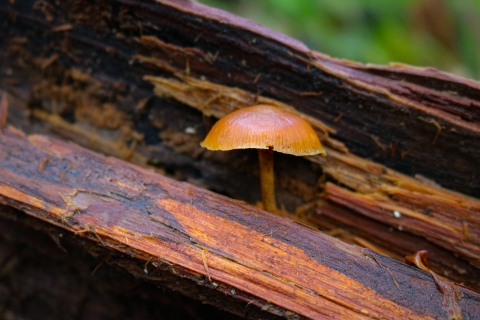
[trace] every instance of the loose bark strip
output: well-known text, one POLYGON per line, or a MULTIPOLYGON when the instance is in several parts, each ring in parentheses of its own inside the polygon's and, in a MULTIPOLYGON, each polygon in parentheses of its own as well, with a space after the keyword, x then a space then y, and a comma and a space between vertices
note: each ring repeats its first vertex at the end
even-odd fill
POLYGON ((449 320, 462 320, 463 318, 461 309, 458 304, 458 302, 461 298, 461 294, 456 286, 450 281, 445 278, 438 275, 434 272, 429 269, 426 265, 427 261, 427 251, 422 251, 414 254, 410 256, 406 257, 406 262, 410 264, 415 265, 420 269, 431 274, 443 296, 442 301, 442 306, 444 311, 447 315, 449 320))
MULTIPOLYGON (((410 198, 413 194, 408 194, 402 190, 392 187, 388 190, 390 194, 405 195, 404 206, 397 206, 386 199, 383 195, 375 193, 369 194, 354 193, 338 187, 328 182, 325 189, 325 198, 333 202, 354 210, 372 218, 383 217, 378 219, 412 233, 426 238, 433 243, 451 250, 463 253, 473 265, 480 267, 480 248, 478 244, 478 240, 472 241, 468 241, 464 236, 463 225, 461 221, 454 223, 449 219, 436 219, 436 216, 442 215, 444 210, 448 212, 450 206, 457 209, 459 204, 442 201, 447 199, 436 199, 432 196, 423 195, 423 199, 416 194, 414 199, 410 198), (430 216, 420 211, 423 206, 428 207, 433 201, 436 205, 431 211, 430 216), (413 209, 406 208, 407 201, 412 201, 412 205, 413 209), (416 201, 422 201, 417 210, 415 207, 416 201), (396 211, 400 215, 397 219, 394 214, 396 211), (432 202, 428 201, 432 198, 434 198, 432 202)), ((465 209, 465 219, 470 219, 478 228, 478 217, 469 213, 469 209, 465 209)), ((459 208, 457 217, 461 217, 459 213, 463 211, 463 208, 459 208)))
MULTIPOLYGON (((211 276, 213 287, 220 285, 258 297, 260 301, 268 301, 281 308, 312 318, 366 319, 373 318, 433 319, 442 316, 442 296, 430 276, 383 256, 348 245, 312 229, 306 228, 290 220, 274 216, 249 205, 229 199, 184 183, 177 182, 116 159, 105 157, 71 144, 38 135, 23 137, 9 130, 0 136, 0 202, 23 210, 32 216, 62 227, 79 236, 98 241, 99 245, 137 254, 147 262, 164 262, 189 271, 192 275, 211 276), (42 172, 38 172, 38 166, 47 156, 51 160, 42 172), (202 256, 203 250, 208 250, 208 274, 202 256), (63 178, 59 176, 68 168, 63 178), (372 255, 376 257, 372 260, 367 257, 372 255)), ((465 288, 457 287, 466 296, 458 303, 465 314, 480 316, 475 306, 480 300, 480 295, 465 288)))

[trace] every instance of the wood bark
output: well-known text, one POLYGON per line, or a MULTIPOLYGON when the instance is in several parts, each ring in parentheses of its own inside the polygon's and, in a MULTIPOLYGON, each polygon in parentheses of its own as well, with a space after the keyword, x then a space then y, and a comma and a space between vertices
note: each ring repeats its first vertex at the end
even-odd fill
MULTIPOLYGON (((34 217, 64 229, 69 233, 92 240, 105 250, 120 253, 140 262, 148 272, 137 274, 148 279, 150 270, 165 270, 192 281, 188 285, 223 292, 226 303, 218 304, 227 309, 237 301, 254 305, 261 310, 289 318, 296 314, 308 318, 362 319, 371 318, 431 319, 445 317, 453 306, 441 304, 448 293, 439 290, 431 275, 366 249, 355 247, 291 220, 273 215, 249 205, 182 182, 178 182, 114 158, 104 157, 77 146, 40 135, 25 136, 15 130, 5 130, 0 137, 0 203, 19 209, 34 217)), ((454 284, 455 294, 449 300, 466 320, 479 317, 480 293, 454 284)), ((121 259, 113 258, 111 262, 121 264, 121 259)))
POLYGON ((234 320, 246 317, 269 319, 272 315, 253 308, 244 308, 244 304, 237 308, 244 317, 238 317, 201 301, 205 302, 220 300, 224 294, 209 294, 206 301, 202 290, 197 290, 174 274, 146 266, 149 273, 148 281, 134 275, 145 274, 145 262, 139 262, 129 256, 97 246, 95 242, 68 232, 62 228, 58 228, 10 207, 0 206, 0 318, 5 319, 126 319, 144 320, 155 319, 230 319, 234 320), (166 289, 165 282, 175 283, 176 292, 166 289), (112 260, 116 261, 116 265, 107 263, 112 260))
POLYGON ((0 4, 1 36, 0 51, 0 88, 9 93, 10 108, 7 122, 29 133, 37 132, 69 139, 96 151, 128 160, 133 163, 252 204, 260 200, 256 154, 249 151, 218 153, 207 152, 198 146, 213 121, 234 109, 260 102, 297 112, 312 124, 326 146, 328 157, 295 158, 287 156, 275 157, 279 203, 292 217, 313 225, 348 242, 359 244, 400 260, 416 251, 429 251, 429 266, 438 273, 475 288, 480 288, 480 195, 478 160, 480 85, 476 82, 460 78, 429 68, 417 68, 396 64, 387 67, 366 65, 332 58, 310 50, 301 43, 236 16, 189 1, 140 1, 108 0, 94 2, 70 0, 59 3, 52 1, 20 1, 0 4))

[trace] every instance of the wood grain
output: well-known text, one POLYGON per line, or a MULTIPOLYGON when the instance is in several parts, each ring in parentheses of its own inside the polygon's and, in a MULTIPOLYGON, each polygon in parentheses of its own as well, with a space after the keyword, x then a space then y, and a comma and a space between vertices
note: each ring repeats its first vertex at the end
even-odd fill
MULTIPOLYGON (((117 159, 105 157, 74 145, 38 135, 23 136, 8 129, 0 138, 0 202, 22 210, 37 218, 98 242, 99 245, 128 254, 155 266, 169 265, 173 274, 178 267, 198 281, 197 285, 207 286, 211 288, 223 287, 226 292, 235 290, 236 294, 230 294, 230 299, 242 299, 241 292, 257 297, 259 301, 249 301, 268 311, 268 304, 311 318, 334 318, 345 319, 382 318, 429 319, 445 317, 441 307, 442 297, 430 275, 365 249, 352 246, 290 220, 274 216, 247 204, 220 196, 185 183, 174 181, 117 159), (48 163, 41 165, 48 158, 48 163)), ((465 297, 458 302, 466 319, 479 316, 478 309, 480 295, 466 288, 458 287, 465 297)))
MULTIPOLYGON (((480 187, 477 167, 480 87, 478 83, 429 68, 417 68, 404 65, 376 66, 335 59, 313 51, 298 41, 237 16, 190 1, 152 1, 105 0, 94 2, 80 0, 56 1, 26 0, 0 3, 0 21, 5 28, 0 28, 0 69, 9 71, 0 74, 0 87, 17 100, 9 110, 8 122, 26 131, 60 136, 102 153, 108 154, 252 204, 259 200, 257 156, 249 152, 216 154, 207 152, 198 146, 215 117, 221 117, 233 109, 261 102, 297 112, 313 125, 328 150, 327 159, 276 157, 278 199, 287 211, 304 213, 309 222, 332 232, 347 241, 366 244, 400 260, 406 255, 428 248, 431 270, 469 286, 480 288, 479 256, 480 226, 478 219, 480 187)), ((49 159, 44 158, 39 165, 40 172, 48 169, 49 159)))

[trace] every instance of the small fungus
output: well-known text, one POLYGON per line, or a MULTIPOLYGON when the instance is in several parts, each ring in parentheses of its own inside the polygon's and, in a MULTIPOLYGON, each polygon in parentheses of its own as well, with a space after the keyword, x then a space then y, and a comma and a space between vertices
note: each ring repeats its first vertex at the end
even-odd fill
POLYGON ((324 156, 326 154, 315 132, 309 123, 296 114, 268 105, 259 105, 240 109, 229 114, 218 121, 212 128, 201 145, 210 150, 220 150, 224 151, 236 149, 258 149, 263 206, 265 210, 278 213, 275 198, 273 164, 273 151, 300 156, 320 154, 324 156))

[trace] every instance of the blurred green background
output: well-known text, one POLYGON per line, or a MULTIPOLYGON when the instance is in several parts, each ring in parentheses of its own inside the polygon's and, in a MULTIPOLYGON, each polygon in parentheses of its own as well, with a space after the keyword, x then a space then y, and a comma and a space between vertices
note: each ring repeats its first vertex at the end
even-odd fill
POLYGON ((430 66, 462 76, 480 80, 480 0, 222 0, 199 0, 203 3, 235 13, 300 40, 313 49, 332 56, 366 63, 385 64, 392 62, 400 62, 420 66, 430 66))

